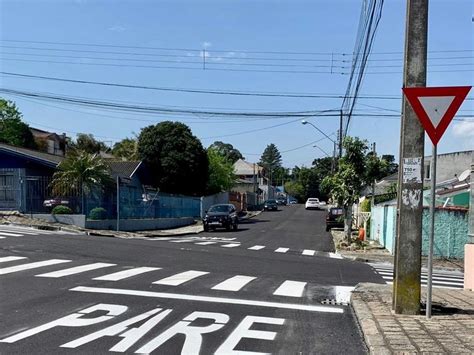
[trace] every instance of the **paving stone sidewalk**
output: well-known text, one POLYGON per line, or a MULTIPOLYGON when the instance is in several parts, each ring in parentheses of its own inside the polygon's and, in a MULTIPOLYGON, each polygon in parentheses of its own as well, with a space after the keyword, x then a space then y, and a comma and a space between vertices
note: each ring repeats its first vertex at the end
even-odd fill
MULTIPOLYGON (((474 354, 474 291, 436 288, 433 289, 433 309, 432 318, 428 320, 425 315, 398 315, 393 313, 391 309, 392 301, 392 286, 367 283, 362 283, 357 286, 351 297, 351 304, 362 331, 370 354, 474 354)), ((426 295, 426 289, 422 287, 422 295, 426 295)))

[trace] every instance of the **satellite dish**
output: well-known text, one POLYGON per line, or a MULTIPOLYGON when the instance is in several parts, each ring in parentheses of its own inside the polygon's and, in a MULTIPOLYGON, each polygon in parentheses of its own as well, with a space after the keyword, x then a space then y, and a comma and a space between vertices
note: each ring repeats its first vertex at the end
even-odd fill
POLYGON ((470 169, 468 169, 464 171, 459 175, 458 180, 461 182, 465 181, 470 175, 471 172, 470 169))

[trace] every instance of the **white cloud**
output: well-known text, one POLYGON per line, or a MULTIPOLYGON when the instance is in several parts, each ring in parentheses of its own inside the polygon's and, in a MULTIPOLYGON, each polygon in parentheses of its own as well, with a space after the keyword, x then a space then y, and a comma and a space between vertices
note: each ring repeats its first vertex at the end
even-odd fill
POLYGON ((120 33, 125 31, 127 29, 123 26, 119 25, 116 25, 109 27, 108 30, 114 32, 118 32, 120 33))
POLYGON ((474 120, 470 121, 465 121, 455 122, 453 126, 453 135, 459 138, 464 139, 470 139, 474 140, 474 120))

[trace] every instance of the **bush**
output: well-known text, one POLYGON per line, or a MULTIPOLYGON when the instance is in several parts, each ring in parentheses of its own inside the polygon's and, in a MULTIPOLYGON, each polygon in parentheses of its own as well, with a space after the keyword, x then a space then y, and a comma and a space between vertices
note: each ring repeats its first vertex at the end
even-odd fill
POLYGON ((59 206, 54 207, 51 213, 54 215, 55 214, 61 215, 62 214, 73 214, 73 211, 69 207, 61 205, 57 205, 59 206))
POLYGON ((89 214, 89 219, 94 220, 102 220, 107 218, 107 210, 101 207, 96 207, 91 210, 89 214))
POLYGON ((371 212, 371 200, 366 198, 361 204, 361 208, 362 212, 371 212))

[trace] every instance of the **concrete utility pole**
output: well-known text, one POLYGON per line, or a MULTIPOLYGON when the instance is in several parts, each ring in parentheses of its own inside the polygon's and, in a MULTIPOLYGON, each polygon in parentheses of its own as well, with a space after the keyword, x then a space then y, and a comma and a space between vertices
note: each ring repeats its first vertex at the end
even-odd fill
MULTIPOLYGON (((416 115, 407 99, 403 96, 400 148, 400 155, 398 193, 397 237, 395 255, 395 264, 393 290, 393 308, 396 314, 408 314, 412 315, 420 313, 421 289, 421 257, 422 235, 423 191, 424 130, 416 115)), ((407 0, 405 48, 403 87, 426 87, 427 38, 428 16, 428 0, 407 0)))
POLYGON ((468 242, 465 246, 464 262, 465 272, 465 277, 464 288, 474 290, 474 153, 472 157, 470 180, 470 207, 469 218, 468 237, 468 242))
MULTIPOLYGON (((374 206, 375 204, 375 189, 376 181, 374 177, 374 180, 372 182, 372 193, 371 202, 371 206, 374 206)), ((374 159, 377 157, 376 152, 376 141, 375 143, 374 141, 372 146, 374 159)))
POLYGON ((339 159, 343 158, 342 157, 343 143, 343 112, 344 111, 340 110, 340 120, 339 137, 339 159))

